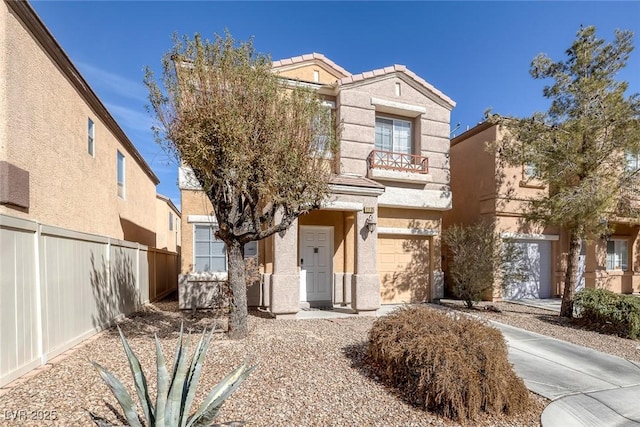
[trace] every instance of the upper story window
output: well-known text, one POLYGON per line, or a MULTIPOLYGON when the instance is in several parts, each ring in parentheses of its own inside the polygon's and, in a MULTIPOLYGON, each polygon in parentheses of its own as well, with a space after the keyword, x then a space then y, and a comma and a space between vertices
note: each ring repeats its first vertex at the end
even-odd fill
POLYGON ((216 238, 214 227, 208 224, 195 225, 194 232, 194 259, 195 261, 193 269, 196 272, 227 273, 227 268, 226 247, 223 241, 216 238))
POLYGON ((329 146, 331 139, 331 135, 327 134, 325 131, 329 130, 325 125, 327 121, 333 127, 333 116, 332 118, 334 102, 324 101, 322 103, 322 117, 317 117, 314 121, 314 125, 320 128, 323 132, 316 136, 315 145, 315 150, 318 154, 327 158, 333 157, 329 146))
POLYGON ((118 149, 117 154, 117 192, 118 196, 124 199, 125 197, 125 157, 118 149))
POLYGON ((169 231, 173 231, 173 213, 171 212, 169 212, 169 231))
POLYGON ((607 242, 606 269, 609 270, 617 270, 628 271, 628 241, 621 239, 612 239, 607 242))
POLYGON ((412 150, 412 142, 411 121, 377 117, 375 123, 375 149, 383 151, 400 153, 411 154, 412 150))
POLYGON ((89 117, 88 120, 88 153, 93 157, 95 157, 95 128, 94 123, 89 117))

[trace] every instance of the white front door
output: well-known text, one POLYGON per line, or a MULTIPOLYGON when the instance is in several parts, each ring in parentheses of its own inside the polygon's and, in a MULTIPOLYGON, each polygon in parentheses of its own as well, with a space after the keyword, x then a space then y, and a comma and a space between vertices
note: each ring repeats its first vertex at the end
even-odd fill
POLYGON ((300 300, 308 302, 317 301, 331 302, 332 298, 332 284, 333 280, 332 263, 333 249, 332 251, 333 233, 333 227, 319 226, 300 226, 300 253, 301 279, 300 300))

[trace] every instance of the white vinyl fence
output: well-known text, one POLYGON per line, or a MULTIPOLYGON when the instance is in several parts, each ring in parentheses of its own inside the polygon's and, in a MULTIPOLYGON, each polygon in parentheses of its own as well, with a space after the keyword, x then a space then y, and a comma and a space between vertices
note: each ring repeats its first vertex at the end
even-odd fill
POLYGON ((0 214, 0 386, 6 384, 63 352, 111 324, 114 319, 131 313, 144 303, 162 296, 155 290, 159 287, 164 295, 177 288, 177 254, 158 250, 135 243, 53 227, 0 214))

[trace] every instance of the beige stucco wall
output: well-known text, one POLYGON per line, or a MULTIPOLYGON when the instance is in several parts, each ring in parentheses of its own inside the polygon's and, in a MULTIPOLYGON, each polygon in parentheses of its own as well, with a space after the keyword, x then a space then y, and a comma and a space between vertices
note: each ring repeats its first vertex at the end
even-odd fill
POLYGON ((398 209, 381 207, 378 211, 378 227, 389 227, 402 228, 440 230, 440 221, 442 216, 442 212, 425 210, 411 209, 398 209))
POLYGON ((449 184, 448 164, 450 110, 437 103, 415 88, 406 80, 395 74, 383 78, 370 80, 363 83, 342 87, 337 97, 338 109, 338 120, 343 124, 340 156, 342 173, 354 173, 363 176, 367 176, 366 158, 374 148, 375 140, 375 115, 401 118, 412 122, 414 152, 429 158, 429 171, 432 178, 431 182, 418 187, 426 189, 441 190, 449 184), (372 105, 372 98, 425 108, 427 113, 396 110, 391 112, 388 108, 372 105), (400 83, 401 93, 400 97, 395 95, 396 83, 400 83))
MULTIPOLYGON (((640 241, 639 236, 640 226, 626 223, 613 224, 613 231, 610 238, 628 241, 628 271, 606 271, 606 260, 607 244, 606 240, 601 238, 587 242, 585 253, 586 257, 585 270, 585 287, 590 288, 604 288, 614 292, 628 294, 640 291, 640 241)), ((564 235, 563 243, 564 251, 568 250, 568 236, 564 235)), ((562 280, 558 285, 562 290, 562 280)))
POLYGON ((319 74, 319 78, 317 83, 324 84, 332 84, 340 77, 318 63, 308 63, 300 64, 291 68, 283 70, 278 70, 277 74, 282 77, 310 82, 314 82, 314 71, 317 70, 319 74))
POLYGON ((10 106, 10 114, 0 114, 0 142, 2 159, 29 172, 30 206, 27 211, 0 205, 0 213, 30 219, 73 230, 109 236, 155 246, 155 184, 124 146, 105 125, 97 112, 92 110, 85 100, 66 78, 16 17, 9 12, 3 1, 0 10, 0 29, 3 33, 1 51, 4 58, 0 67, 1 96, 7 97, 0 104, 10 106), (125 157, 126 197, 122 199, 117 196, 116 159, 118 149, 125 157), (89 117, 95 124, 95 158, 87 153, 87 123, 89 117))
POLYGON ((170 204, 168 200, 160 196, 156 196, 156 247, 162 249, 174 252, 177 252, 181 244, 181 222, 180 213, 170 204), (169 226, 170 212, 172 216, 173 229, 171 230, 169 226))
POLYGON ((8 52, 7 43, 8 39, 7 32, 7 27, 8 11, 7 6, 4 2, 0 2, 0 159, 6 159, 7 132, 6 127, 7 125, 6 120, 1 119, 8 117, 7 102, 7 86, 6 65, 8 52))
POLYGON ((194 263, 193 256, 193 240, 194 230, 193 223, 188 222, 188 215, 213 215, 213 206, 207 197, 204 192, 195 190, 182 190, 181 192, 181 209, 183 213, 181 221, 181 235, 182 239, 181 254, 181 272, 186 273, 191 271, 194 263))
POLYGON ((443 223, 445 228, 455 224, 470 224, 487 215, 492 216, 495 212, 496 181, 495 176, 495 156, 487 151, 485 142, 495 140, 496 134, 496 128, 492 127, 465 139, 457 141, 453 139, 450 151, 451 185, 452 199, 452 209, 443 213, 443 223))

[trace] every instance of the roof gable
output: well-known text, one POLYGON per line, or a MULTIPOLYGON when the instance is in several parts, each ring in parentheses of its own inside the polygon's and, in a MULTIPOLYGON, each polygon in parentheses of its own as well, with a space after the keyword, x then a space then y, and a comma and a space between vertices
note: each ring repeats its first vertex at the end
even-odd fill
POLYGON ((366 83, 371 80, 389 77, 394 74, 413 86, 428 97, 446 108, 450 110, 457 104, 442 92, 403 65, 395 64, 396 65, 344 77, 337 81, 337 86, 345 86, 366 83))
POLYGON ((318 53, 312 53, 290 58, 278 60, 272 63, 272 69, 276 72, 287 71, 312 65, 315 65, 322 68, 338 80, 351 75, 349 72, 326 57, 322 54, 318 53))

